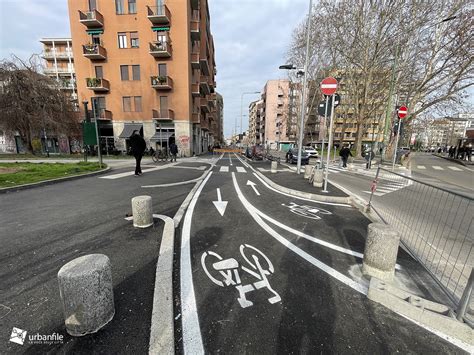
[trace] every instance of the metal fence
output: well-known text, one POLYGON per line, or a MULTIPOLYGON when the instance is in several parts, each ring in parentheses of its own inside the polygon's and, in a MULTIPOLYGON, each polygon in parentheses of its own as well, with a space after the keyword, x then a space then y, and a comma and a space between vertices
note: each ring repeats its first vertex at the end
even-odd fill
MULTIPOLYGON (((455 307, 460 306, 460 301, 473 269, 474 259, 473 245, 474 231, 473 221, 474 215, 474 203, 472 198, 415 179, 383 168, 379 166, 376 175, 372 189, 369 205, 387 224, 391 225, 400 232, 402 243, 436 280, 453 302, 455 307)), ((470 308, 472 312, 473 306, 471 301, 470 308)))

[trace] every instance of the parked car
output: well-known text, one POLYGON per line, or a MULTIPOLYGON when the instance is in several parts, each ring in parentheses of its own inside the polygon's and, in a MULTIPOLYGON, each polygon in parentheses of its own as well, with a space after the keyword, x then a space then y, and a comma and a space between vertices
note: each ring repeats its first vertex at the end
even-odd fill
MULTIPOLYGON (((293 148, 289 150, 288 151, 286 155, 286 162, 294 164, 296 164, 298 159, 298 150, 297 148, 293 148)), ((309 162, 309 155, 303 148, 301 158, 301 164, 304 165, 308 164, 309 162)))
POLYGON ((315 157, 319 157, 319 155, 318 151, 314 148, 310 146, 307 146, 303 148, 309 155, 310 158, 315 157))
POLYGON ((262 160, 264 155, 264 149, 262 146, 258 145, 248 146, 245 152, 246 157, 247 157, 253 160, 262 160))

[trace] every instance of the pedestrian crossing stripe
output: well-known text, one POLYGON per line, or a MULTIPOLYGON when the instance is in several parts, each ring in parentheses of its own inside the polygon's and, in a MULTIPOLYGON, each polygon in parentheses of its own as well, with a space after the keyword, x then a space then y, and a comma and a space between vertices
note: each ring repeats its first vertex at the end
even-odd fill
POLYGON ((448 166, 449 169, 456 171, 461 171, 463 170, 457 167, 452 166, 448 166))
POLYGON ((417 166, 417 168, 421 170, 426 170, 426 167, 422 165, 417 166))
POLYGON ((221 166, 219 171, 222 172, 229 172, 229 167, 227 166, 221 166))
POLYGON ((241 166, 237 167, 236 166, 237 172, 246 173, 246 171, 244 167, 239 167, 241 166))
POLYGON ((433 166, 431 167, 435 170, 443 170, 445 169, 440 166, 433 166))
MULTIPOLYGON (((231 167, 227 166, 220 166, 219 172, 224 173, 226 173, 230 171, 229 168, 231 167)), ((234 168, 236 168, 237 173, 247 173, 246 169, 244 167, 238 166, 234 168)))

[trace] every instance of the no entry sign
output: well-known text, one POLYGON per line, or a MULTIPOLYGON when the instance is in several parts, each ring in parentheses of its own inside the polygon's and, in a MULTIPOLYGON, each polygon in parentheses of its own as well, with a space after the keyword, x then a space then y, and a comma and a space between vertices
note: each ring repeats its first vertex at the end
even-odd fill
POLYGON ((401 106, 398 110, 398 117, 401 119, 405 118, 407 114, 407 113, 408 110, 406 106, 401 106))
POLYGON ((335 78, 331 77, 327 77, 321 81, 320 87, 323 94, 326 95, 332 95, 336 92, 338 84, 337 80, 335 78))

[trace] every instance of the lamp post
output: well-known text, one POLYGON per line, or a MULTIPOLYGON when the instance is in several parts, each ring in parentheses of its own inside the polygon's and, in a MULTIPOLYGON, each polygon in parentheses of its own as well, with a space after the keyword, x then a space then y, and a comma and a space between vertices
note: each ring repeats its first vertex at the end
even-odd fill
POLYGON ((83 141, 84 157, 84 161, 87 162, 87 148, 85 144, 84 133, 85 135, 85 124, 90 122, 89 114, 88 109, 88 102, 89 101, 85 100, 82 102, 84 106, 85 116, 83 124, 83 141))
POLYGON ((92 102, 92 109, 95 120, 95 128, 97 144, 98 151, 99 167, 102 168, 102 157, 100 144, 99 135, 98 119, 96 111, 96 103, 93 99, 92 102))
POLYGON ((243 99, 244 95, 249 95, 260 94, 260 91, 255 91, 253 92, 243 92, 241 95, 241 105, 240 122, 240 131, 241 129, 243 134, 243 124, 242 120, 243 116, 243 99))

